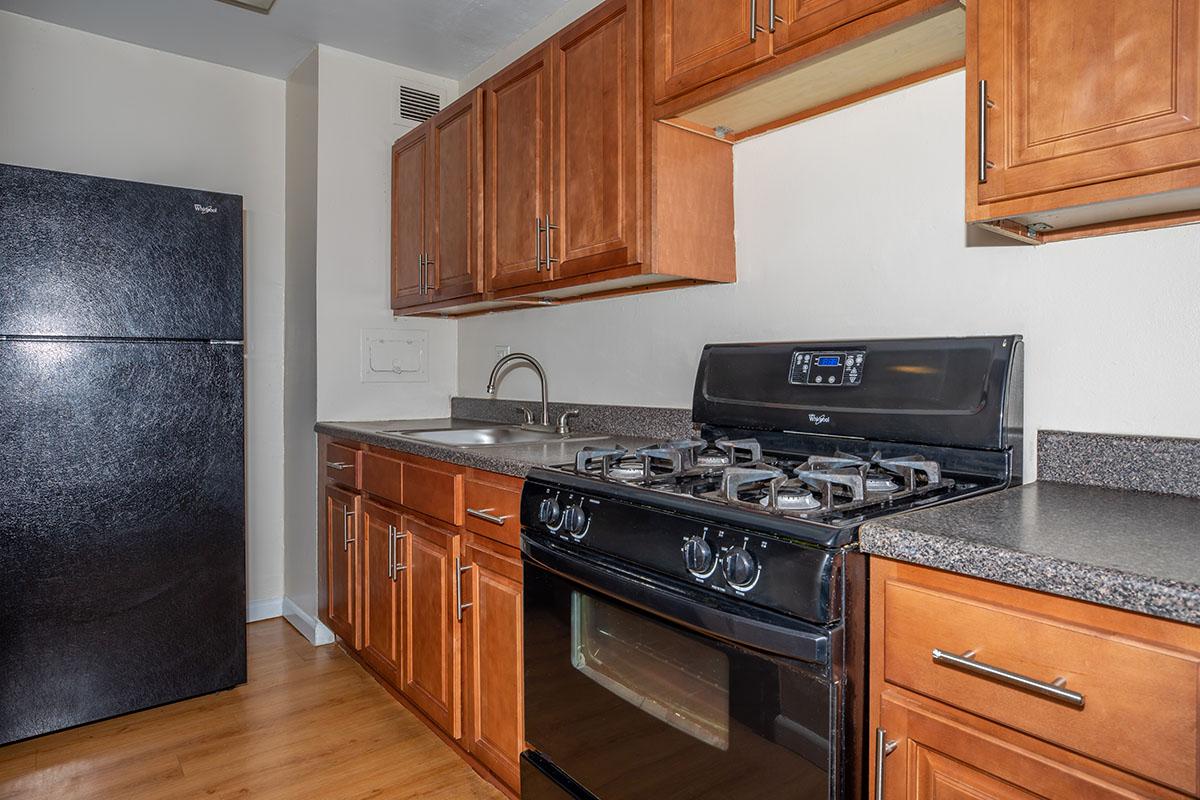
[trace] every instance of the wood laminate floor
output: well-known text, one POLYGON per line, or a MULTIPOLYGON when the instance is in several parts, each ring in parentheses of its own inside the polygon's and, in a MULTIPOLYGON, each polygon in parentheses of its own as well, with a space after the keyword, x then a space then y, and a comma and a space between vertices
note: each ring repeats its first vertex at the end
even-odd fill
POLYGON ((474 773, 451 749, 399 704, 370 676, 335 645, 314 648, 281 618, 248 625, 249 683, 235 689, 89 725, 0 748, 0 800, 97 800, 185 800, 189 798, 238 798, 338 800, 360 798, 504 798, 501 793, 474 773))

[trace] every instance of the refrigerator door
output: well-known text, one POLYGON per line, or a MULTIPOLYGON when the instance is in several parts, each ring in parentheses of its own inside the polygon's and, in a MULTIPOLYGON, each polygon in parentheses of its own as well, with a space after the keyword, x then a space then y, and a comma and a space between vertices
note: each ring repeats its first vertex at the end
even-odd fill
POLYGON ((186 342, 0 340, 0 440, 4 449, 4 486, 0 521, 0 744, 240 684, 246 679, 242 347, 186 342))
POLYGON ((4 165, 0 165, 0 298, 0 336, 126 337, 240 341, 243 337, 242 262, 242 202, 240 197, 4 165))

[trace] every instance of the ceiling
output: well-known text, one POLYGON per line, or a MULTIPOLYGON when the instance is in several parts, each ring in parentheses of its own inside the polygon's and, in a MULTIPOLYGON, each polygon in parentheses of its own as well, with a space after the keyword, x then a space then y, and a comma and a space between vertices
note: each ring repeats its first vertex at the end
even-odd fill
POLYGON ((120 40, 280 78, 286 77, 317 42, 449 78, 460 79, 565 4, 568 0, 277 0, 269 16, 211 0, 0 0, 0 9, 120 40))

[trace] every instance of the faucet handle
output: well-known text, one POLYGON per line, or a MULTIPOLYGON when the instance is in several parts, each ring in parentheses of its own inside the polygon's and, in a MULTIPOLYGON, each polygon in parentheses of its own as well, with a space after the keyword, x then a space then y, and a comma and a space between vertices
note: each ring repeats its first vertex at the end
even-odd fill
POLYGON ((580 412, 577 410, 572 409, 561 414, 558 421, 557 430, 558 434, 565 436, 570 433, 569 418, 579 416, 580 412))
POLYGON ((522 406, 518 409, 523 413, 524 419, 524 424, 529 425, 535 424, 535 415, 531 410, 522 406))

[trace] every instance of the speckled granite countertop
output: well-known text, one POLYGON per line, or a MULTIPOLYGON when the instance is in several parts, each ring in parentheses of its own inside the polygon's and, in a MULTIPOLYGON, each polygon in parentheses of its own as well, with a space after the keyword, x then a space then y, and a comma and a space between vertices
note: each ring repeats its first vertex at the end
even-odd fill
POLYGON ((455 447, 397 437, 383 432, 482 427, 495 426, 495 422, 453 418, 348 422, 318 422, 315 427, 316 432, 345 440, 355 441, 489 471, 523 477, 534 467, 572 463, 576 452, 584 446, 611 446, 615 443, 631 449, 651 444, 653 439, 610 435, 601 433, 576 435, 593 437, 585 440, 576 438, 563 442, 545 442, 533 444, 455 447))
POLYGON ((1193 624, 1200 624, 1200 498, 1044 481, 863 525, 859 535, 863 552, 1193 624))

